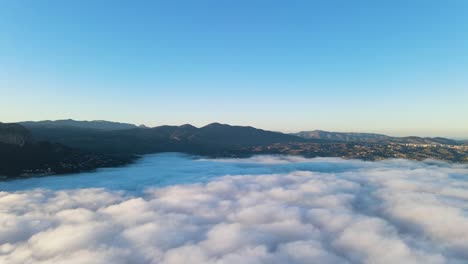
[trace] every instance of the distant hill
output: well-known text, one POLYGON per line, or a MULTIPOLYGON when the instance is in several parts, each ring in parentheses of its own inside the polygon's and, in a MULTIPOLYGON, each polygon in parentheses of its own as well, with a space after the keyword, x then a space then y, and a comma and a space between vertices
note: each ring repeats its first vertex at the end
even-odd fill
POLYGON ((395 141, 393 142, 402 143, 425 144, 436 144, 455 145, 459 145, 459 142, 455 140, 441 137, 419 137, 411 136, 409 137, 395 137, 391 140, 395 141))
POLYGON ((122 130, 127 129, 136 128, 137 126, 133 124, 125 123, 113 122, 100 120, 90 121, 78 121, 71 119, 64 120, 57 120, 53 121, 49 120, 41 121, 27 121, 18 123, 30 129, 37 128, 74 128, 91 129, 111 131, 112 130, 122 130))
POLYGON ((137 127, 129 129, 115 130, 104 130, 88 129, 73 127, 56 127, 34 126, 29 127, 35 139, 61 143, 68 146, 95 151, 117 153, 133 153, 140 154, 170 151, 177 151, 203 155, 210 155, 238 148, 277 143, 294 142, 302 142, 307 140, 296 136, 254 128, 246 126, 234 126, 216 123, 199 128, 188 124, 180 126, 162 126, 151 128, 143 128, 137 127))
POLYGON ((437 144, 456 145, 460 143, 455 140, 439 137, 429 138, 431 137, 418 137, 414 136, 406 137, 393 137, 381 134, 365 133, 339 132, 333 132, 318 130, 312 131, 303 131, 298 133, 294 133, 294 135, 307 139, 318 139, 334 141, 345 142, 373 143, 387 143, 418 144, 437 144))
POLYGON ((294 135, 308 139, 323 139, 335 141, 354 142, 376 142, 390 140, 391 137, 384 135, 380 134, 366 133, 353 133, 331 132, 319 130, 315 130, 313 131, 304 131, 294 134, 294 135))

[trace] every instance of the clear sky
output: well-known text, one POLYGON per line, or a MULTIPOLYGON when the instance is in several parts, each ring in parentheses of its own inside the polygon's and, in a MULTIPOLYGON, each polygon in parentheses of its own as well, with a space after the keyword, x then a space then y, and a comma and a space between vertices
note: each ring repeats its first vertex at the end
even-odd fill
POLYGON ((68 1, 0 0, 0 122, 70 118, 82 120, 101 119, 150 125, 191 123, 199 126, 215 121, 289 132, 303 130, 363 131, 402 135, 436 135, 468 138, 468 0, 409 0, 357 1, 341 0, 305 1, 241 0, 96 1, 92 0, 68 1))

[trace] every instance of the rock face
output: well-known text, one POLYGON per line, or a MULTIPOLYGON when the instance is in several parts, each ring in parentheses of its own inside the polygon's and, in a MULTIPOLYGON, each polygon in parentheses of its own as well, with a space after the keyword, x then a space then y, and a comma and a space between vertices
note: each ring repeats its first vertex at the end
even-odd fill
POLYGON ((18 124, 2 123, 0 123, 0 143, 11 144, 23 147, 26 143, 28 143, 32 142, 32 137, 30 133, 27 129, 22 126, 18 124))

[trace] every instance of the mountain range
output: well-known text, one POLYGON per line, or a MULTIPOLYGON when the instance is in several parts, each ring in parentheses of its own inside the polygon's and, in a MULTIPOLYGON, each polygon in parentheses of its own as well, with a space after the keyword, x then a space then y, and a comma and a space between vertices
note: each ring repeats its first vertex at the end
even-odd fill
POLYGON ((177 152, 214 157, 237 157, 259 153, 266 154, 278 153, 291 155, 330 156, 371 159, 384 157, 433 158, 458 161, 466 159, 465 147, 456 149, 447 147, 464 144, 451 139, 440 138, 406 137, 393 137, 379 134, 330 132, 317 130, 300 132, 295 134, 287 134, 259 129, 248 126, 233 126, 225 124, 214 123, 201 127, 196 127, 189 124, 178 126, 163 125, 151 128, 131 124, 106 121, 77 121, 68 119, 55 121, 23 122, 15 124, 0 123, 0 175, 29 175, 78 172, 103 167, 124 165, 130 163, 139 155, 162 152, 177 152), (441 149, 424 149, 425 154, 421 155, 419 148, 386 148, 393 143, 402 144, 426 144, 434 146, 448 146, 441 149))
MULTIPOLYGON (((159 152, 175 151, 201 155, 219 155, 224 152, 239 148, 287 142, 305 142, 307 139, 278 132, 268 131, 247 126, 234 126, 218 123, 214 123, 198 128, 189 124, 178 126, 159 126, 151 128, 143 127, 134 127, 127 129, 121 129, 122 122, 114 125, 115 129, 102 129, 90 122, 82 122, 83 126, 79 126, 79 121, 75 121, 68 126, 61 121, 59 126, 46 120, 46 122, 21 122, 23 126, 30 130, 35 140, 55 142, 69 146, 87 150, 108 153, 122 153, 143 154, 159 152)), ((111 128, 112 124, 106 123, 106 128, 111 128)), ((94 121, 100 124, 102 121, 94 121)))
MULTIPOLYGON (((299 138, 287 137, 282 133, 262 130, 247 126, 233 126, 217 123, 213 123, 200 128, 188 124, 180 126, 168 126, 166 125, 150 128, 143 125, 139 126, 132 124, 99 120, 91 121, 78 121, 70 119, 51 121, 52 120, 39 121, 27 121, 18 123, 29 129, 38 138, 43 140, 62 141, 69 144, 79 144, 83 143, 78 137, 100 136, 112 131, 109 135, 113 137, 123 136, 128 137, 145 138, 186 141, 203 141, 204 144, 209 142, 224 145, 229 142, 221 142, 225 137, 236 136, 231 140, 236 140, 233 145, 239 143, 244 144, 250 141, 254 144, 261 144, 287 140, 288 141, 301 141, 299 138)), ((369 133, 341 132, 334 132, 319 130, 314 130, 295 133, 289 135, 317 142, 349 142, 386 143, 437 144, 456 145, 463 142, 441 137, 419 137, 415 136, 401 137, 395 137, 381 134, 369 133)))
POLYGON ((455 140, 441 137, 418 137, 414 136, 404 137, 394 137, 381 134, 367 133, 341 132, 332 132, 320 130, 315 130, 311 131, 304 131, 292 134, 306 139, 318 139, 334 141, 345 142, 350 142, 383 143, 389 143, 412 144, 438 144, 453 145, 457 145, 461 143, 455 140))

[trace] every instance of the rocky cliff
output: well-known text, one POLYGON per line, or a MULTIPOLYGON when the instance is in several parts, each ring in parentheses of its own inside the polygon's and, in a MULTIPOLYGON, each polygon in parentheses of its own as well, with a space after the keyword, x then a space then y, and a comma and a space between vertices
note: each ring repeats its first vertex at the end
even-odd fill
POLYGON ((33 142, 32 141, 32 137, 30 133, 27 129, 20 125, 16 124, 4 123, 0 123, 0 141, 1 143, 17 145, 22 147, 23 146, 27 143, 33 142))

